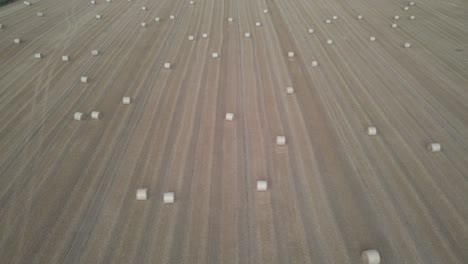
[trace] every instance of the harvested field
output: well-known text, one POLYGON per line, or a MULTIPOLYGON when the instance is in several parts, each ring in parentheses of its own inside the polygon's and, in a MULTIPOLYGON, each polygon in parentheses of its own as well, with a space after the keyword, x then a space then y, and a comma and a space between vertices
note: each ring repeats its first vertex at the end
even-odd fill
POLYGON ((20 0, 0 8, 0 215, 0 263, 185 263, 189 264, 274 263, 363 263, 361 252, 368 249, 378 250, 382 263, 463 264, 468 262, 468 1, 456 0, 429 0, 410 2, 403 0, 193 0, 96 0, 95 5, 87 0, 31 0, 29 7, 20 0))

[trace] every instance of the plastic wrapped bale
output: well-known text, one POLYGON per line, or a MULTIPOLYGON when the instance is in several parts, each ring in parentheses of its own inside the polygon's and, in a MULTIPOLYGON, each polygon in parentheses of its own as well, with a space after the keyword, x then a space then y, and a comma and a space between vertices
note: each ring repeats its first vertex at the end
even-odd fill
POLYGON ((260 27, 261 25, 261 23, 260 22, 256 22, 255 25, 256 27, 260 27))
POLYGON ((15 38, 14 41, 15 44, 20 44, 21 42, 20 38, 15 38))
POLYGON ((40 53, 35 53, 34 56, 34 58, 39 59, 43 58, 42 57, 42 54, 40 53))
POLYGON ((101 19, 101 14, 100 16, 99 14, 95 16, 97 20, 98 19, 101 19))
POLYGON ((80 80, 82 84, 83 83, 88 83, 88 77, 86 76, 82 76, 80 80))
POLYGON ((80 112, 75 112, 74 115, 74 120, 80 121, 84 119, 84 114, 80 112))
POLYGON ((234 117, 234 114, 232 113, 226 113, 225 120, 228 121, 233 121, 234 117))
POLYGON ((367 133, 369 136, 373 136, 377 135, 377 131, 376 127, 368 127, 367 129, 367 133))
POLYGON ((202 38, 206 38, 204 39, 208 38, 208 33, 203 33, 202 36, 202 38))
POLYGON ((265 13, 268 13, 268 11, 269 10, 265 9, 264 8, 263 13, 267 14, 265 13))
POLYGON ((246 37, 244 38, 250 38, 250 33, 249 32, 245 32, 244 36, 246 37))
POLYGON ((194 36, 193 35, 189 35, 188 38, 188 40, 193 41, 194 40, 194 36))
POLYGON ((326 19, 325 22, 327 24, 331 24, 332 21, 330 19, 326 19))
POLYGON ((98 111, 93 111, 91 114, 91 118, 95 120, 99 120, 101 116, 101 113, 98 111))
POLYGON ((164 64, 164 68, 166 69, 170 69, 171 67, 171 63, 167 62, 164 64))
POLYGON ((123 97, 122 102, 124 105, 128 105, 131 104, 131 98, 129 97, 123 97))
POLYGON ((97 50, 92 50, 91 53, 93 56, 97 56, 99 53, 99 51, 97 50))
POLYGON ((405 49, 406 48, 410 48, 411 47, 411 43, 407 42, 405 43, 404 44, 405 49))
POLYGON ((358 17, 358 20, 362 20, 363 18, 363 16, 362 15, 358 15, 357 19, 358 17))
POLYGON ((146 27, 146 23, 145 22, 141 22, 140 26, 141 24, 141 27, 146 27))
POLYGON ((228 17, 228 22, 233 22, 233 18, 232 17, 228 17))
POLYGON ((27 6, 31 6, 31 3, 28 1, 24 1, 23 4, 27 6))
POLYGON ((289 51, 288 53, 288 57, 291 58, 293 58, 295 55, 293 51, 289 51))
POLYGON ((310 28, 308 29, 308 33, 314 33, 314 29, 310 28))
POLYGON ((286 89, 286 93, 290 95, 294 93, 294 88, 292 87, 287 87, 286 89))
POLYGON ((174 192, 167 192, 163 194, 163 203, 166 204, 170 204, 174 203, 175 198, 174 196, 174 192))
POLYGON ((428 150, 432 152, 437 152, 441 151, 441 145, 438 143, 432 143, 428 144, 428 150))
POLYGON ((146 188, 139 188, 138 190, 137 188, 136 195, 136 200, 140 201, 144 201, 148 199, 148 193, 146 188))
POLYGON ((380 264, 380 256, 377 250, 371 249, 370 250, 366 250, 362 252, 361 256, 364 263, 367 264, 380 264))
POLYGON ((394 18, 395 20, 399 20, 400 19, 399 15, 395 15, 394 18))
POLYGON ((39 17, 43 17, 44 16, 43 12, 38 12, 35 14, 39 17))
POLYGON ((268 184, 266 180, 258 180, 257 183, 257 191, 267 191, 268 187, 268 184))
POLYGON ((174 15, 170 15, 170 19, 173 20, 175 19, 175 16, 174 15))
POLYGON ((159 22, 160 20, 159 16, 158 18, 157 16, 155 19, 156 22, 159 22))
POLYGON ((312 63, 312 67, 317 67, 318 66, 318 62, 315 60, 313 60, 312 63))
POLYGON ((64 62, 68 62, 70 60, 69 57, 70 56, 65 55, 63 56, 62 57, 62 61, 64 62))
POLYGON ((337 20, 338 18, 339 17, 335 15, 331 18, 334 20, 337 20))
POLYGON ((286 140, 285 136, 277 136, 276 139, 276 144, 280 146, 284 145, 286 144, 286 140))
POLYGON ((370 41, 373 42, 377 39, 376 38, 375 36, 370 36, 370 41))
POLYGON ((329 45, 333 44, 333 40, 329 39, 327 39, 327 44, 329 45))
POLYGON ((143 6, 142 5, 141 10, 146 11, 147 9, 147 7, 146 6, 143 6))
POLYGON ((218 53, 214 52, 212 54, 212 58, 216 58, 215 59, 219 57, 218 53))
POLYGON ((391 27, 393 28, 397 28, 397 24, 396 23, 392 23, 391 27))

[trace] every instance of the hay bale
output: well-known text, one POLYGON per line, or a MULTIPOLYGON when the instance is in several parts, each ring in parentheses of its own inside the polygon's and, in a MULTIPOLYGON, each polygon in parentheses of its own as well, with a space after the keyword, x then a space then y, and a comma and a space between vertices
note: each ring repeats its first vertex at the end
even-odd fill
POLYGON ((126 96, 127 97, 123 97, 122 102, 124 105, 128 105, 131 104, 131 98, 126 96))
POLYGON ((84 119, 85 115, 83 113, 79 112, 75 112, 74 115, 74 120, 80 121, 84 119))
POLYGON ((101 116, 100 112, 96 111, 93 111, 91 114, 91 118, 95 120, 99 120, 101 116))
POLYGON ((432 143, 428 144, 428 150, 432 152, 437 152, 441 151, 441 145, 438 143, 432 143))
POLYGON ((367 129, 367 133, 369 136, 373 136, 377 135, 377 131, 376 127, 368 127, 367 129))
POLYGON ((284 145, 286 144, 286 140, 285 136, 277 136, 276 139, 276 144, 280 146, 284 145))
POLYGON ((233 113, 226 113, 225 120, 228 121, 233 121, 234 115, 233 113))

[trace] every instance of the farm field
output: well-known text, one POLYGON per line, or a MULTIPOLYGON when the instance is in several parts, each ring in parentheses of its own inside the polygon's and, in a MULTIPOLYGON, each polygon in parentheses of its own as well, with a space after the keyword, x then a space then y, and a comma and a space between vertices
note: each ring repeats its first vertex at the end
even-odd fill
POLYGON ((28 5, 19 0, 0 7, 0 263, 150 263, 225 264, 234 263, 303 264, 363 263, 361 252, 376 249, 383 264, 463 264, 468 262, 468 1, 456 0, 421 0, 412 2, 403 0, 123 0, 85 0, 31 0, 28 5), (139 188, 147 189, 147 200, 135 199, 139 188), (174 192, 174 203, 164 203, 163 194, 174 192), (257 190, 258 181, 267 181, 266 190, 257 190), (226 120, 226 113, 233 113, 232 120, 226 120))

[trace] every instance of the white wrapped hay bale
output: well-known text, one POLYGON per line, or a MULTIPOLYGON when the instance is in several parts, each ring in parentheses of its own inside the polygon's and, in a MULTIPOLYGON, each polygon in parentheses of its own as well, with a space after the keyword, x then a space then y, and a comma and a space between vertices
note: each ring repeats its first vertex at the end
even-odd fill
POLYGON ((69 57, 70 56, 65 55, 63 56, 62 57, 62 61, 64 62, 68 62, 70 60, 69 57))
POLYGON ((399 15, 395 15, 394 18, 395 20, 399 20, 400 19, 399 15))
POLYGON ((21 42, 20 38, 15 38, 14 41, 15 44, 20 44, 21 42))
POLYGON ((80 82, 83 83, 88 83, 88 77, 87 76, 83 76, 80 78, 80 82))
POLYGON ((312 63, 312 67, 317 67, 318 66, 318 62, 315 60, 313 60, 312 63))
POLYGON ((333 44, 333 40, 329 39, 327 39, 327 44, 329 45, 333 44))
POLYGON ((314 29, 310 28, 308 29, 308 33, 314 33, 314 29))
POLYGON ((228 22, 233 22, 233 18, 232 17, 228 17, 228 22))
POLYGON ((286 144, 286 140, 285 136, 277 136, 276 139, 276 144, 282 146, 280 145, 284 145, 286 144))
POLYGON ((193 35, 189 35, 188 38, 188 40, 193 41, 194 40, 194 36, 193 35))
POLYGON ((90 1, 92 5, 95 5, 96 3, 97 2, 93 0, 91 1, 90 1))
POLYGON ((146 6, 143 6, 142 5, 141 10, 146 11, 147 9, 147 7, 146 6))
POLYGON ((373 42, 377 39, 376 38, 375 36, 370 36, 370 41, 373 42))
POLYGON ((327 24, 331 24, 332 21, 330 19, 326 19, 325 22, 327 24))
POLYGON ((42 57, 42 54, 40 53, 35 53, 34 56, 34 58, 39 59, 43 58, 42 57))
POLYGON ((122 102, 124 105, 128 105, 131 104, 131 98, 129 97, 123 97, 122 102))
POLYGON ((414 3, 416 2, 413 1, 409 2, 410 7, 411 6, 414 6, 416 4, 414 3))
POLYGON ((145 22, 141 22, 140 26, 144 28, 145 26, 146 28, 146 23, 145 22))
POLYGON ((255 25, 256 27, 260 27, 261 25, 261 23, 260 22, 256 22, 255 25))
POLYGON ((138 190, 137 188, 136 195, 136 200, 139 201, 144 201, 148 199, 147 190, 146 188, 139 188, 138 190))
POLYGON ((208 38, 208 33, 203 33, 202 36, 202 38, 206 38, 204 39, 208 38))
POLYGON ((107 3, 111 3, 111 0, 106 0, 107 3))
POLYGON ((376 127, 368 127, 367 129, 367 133, 369 136, 373 136, 377 135, 377 131, 376 127))
POLYGON ((246 37, 244 38, 250 38, 250 33, 249 32, 245 32, 244 36, 246 37))
POLYGON ((413 16, 412 14, 410 17, 410 20, 414 20, 415 18, 414 14, 413 16))
POLYGON ((190 6, 191 5, 194 5, 194 1, 189 1, 190 6))
POLYGON ((155 19, 156 22, 159 22, 160 20, 159 16, 158 18, 157 16, 155 19))
POLYGON ((411 47, 411 43, 407 42, 405 42, 404 45, 405 48, 410 48, 411 47))
POLYGON ((228 121, 233 121, 234 115, 233 113, 226 113, 225 120, 228 121))
POLYGON ((392 23, 391 27, 393 28, 397 28, 397 24, 396 23, 392 23))
POLYGON ((212 54, 212 58, 216 58, 215 59, 219 57, 219 56, 217 52, 213 52, 212 54))
POLYGON ((362 15, 358 15, 357 19, 358 17, 358 20, 362 20, 363 18, 363 16, 362 15))
POLYGON ((28 1, 24 1, 23 4, 27 6, 31 6, 31 3, 28 1))
POLYGON ((267 14, 265 13, 268 13, 268 9, 264 9, 263 12, 263 13, 267 14))
POLYGON ((371 249, 370 250, 366 250, 362 252, 361 256, 364 263, 367 264, 380 264, 380 256, 377 250, 371 249))
POLYGON ((164 68, 166 69, 170 69, 171 67, 171 63, 167 62, 164 64, 164 68))
POLYGON ((175 16, 174 15, 170 15, 170 19, 173 20, 175 19, 175 16))
POLYGON ((39 17, 43 17, 44 16, 43 12, 38 12, 35 14, 39 17))
POLYGON ((98 14, 94 17, 96 17, 96 19, 101 19, 101 15, 98 14))
POLYGON ((92 56, 97 56, 99 53, 99 51, 97 50, 92 50, 91 52, 92 56))
POLYGON ((257 191, 267 191, 268 187, 268 185, 266 180, 258 180, 257 183, 257 191))
POLYGON ((295 55, 293 51, 289 51, 288 53, 288 57, 291 58, 293 58, 295 55))
POLYGON ((335 15, 331 18, 334 20, 337 20, 338 18, 339 17, 335 15))
POLYGON ((441 151, 441 145, 438 143, 432 143, 428 144, 428 150, 432 152, 437 152, 441 151))
POLYGON ((98 111, 93 111, 91 114, 91 118, 95 120, 99 120, 101 116, 101 113, 98 111))
POLYGON ((170 204, 174 203, 174 192, 167 192, 163 194, 163 203, 166 204, 170 204))
POLYGON ((292 87, 287 87, 286 89, 286 93, 290 95, 294 93, 294 88, 292 87))
POLYGON ((403 9, 404 11, 408 11, 409 10, 409 6, 405 6, 403 9))
POLYGON ((80 121, 84 119, 84 114, 80 112, 75 112, 74 115, 74 120, 80 121))

